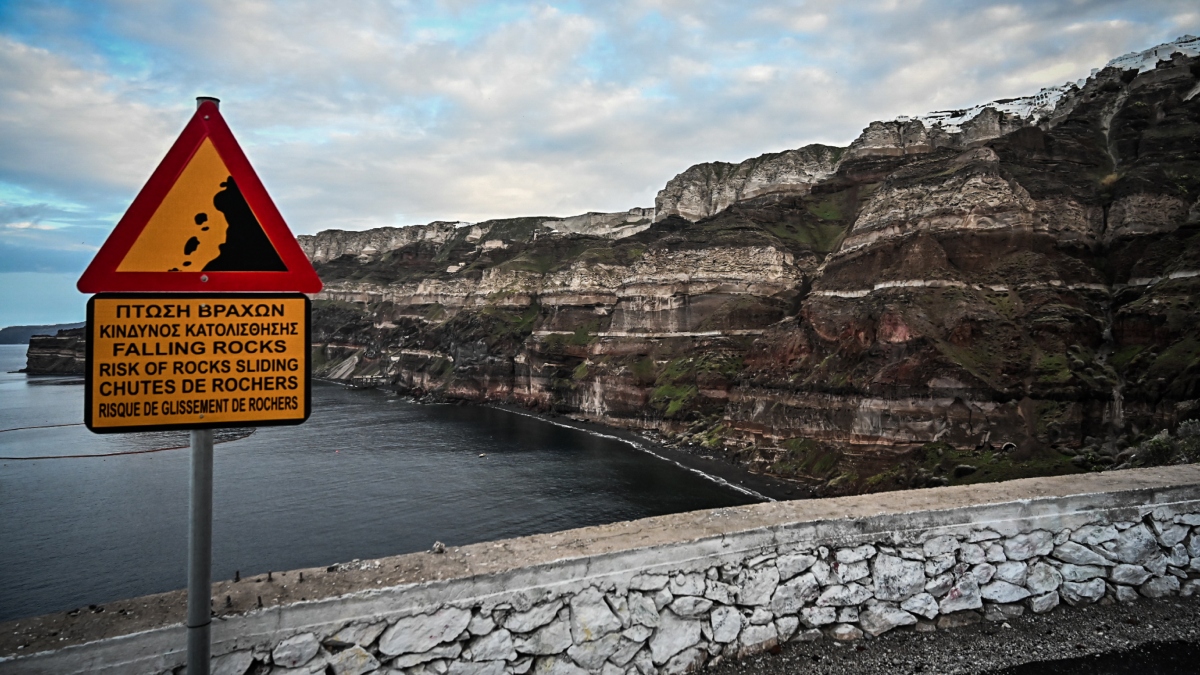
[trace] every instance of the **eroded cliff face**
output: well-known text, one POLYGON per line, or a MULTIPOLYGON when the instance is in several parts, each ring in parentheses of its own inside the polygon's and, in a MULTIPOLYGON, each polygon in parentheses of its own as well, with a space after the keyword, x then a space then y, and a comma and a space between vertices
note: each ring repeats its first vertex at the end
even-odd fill
POLYGON ((84 375, 86 366, 86 340, 84 328, 58 330, 55 335, 34 335, 30 339, 27 355, 27 365, 21 372, 31 375, 84 375))
POLYGON ((544 217, 448 228, 444 237, 413 236, 388 250, 347 249, 336 259, 312 254, 327 287, 313 306, 319 373, 328 378, 447 398, 511 403, 656 433, 675 443, 838 493, 954 482, 975 472, 999 478, 1076 471, 1123 463, 1123 447, 1200 412, 1200 96, 1200 59, 1178 57, 1146 72, 1106 69, 1066 95, 1040 124, 996 122, 967 142, 966 126, 945 144, 916 127, 901 129, 897 146, 861 143, 855 152, 807 148, 791 159, 795 189, 755 191, 763 164, 693 169, 715 180, 674 180, 660 195, 655 224, 621 239, 546 229, 544 217), (861 150, 900 146, 903 152, 861 150))
POLYGON ((735 164, 716 162, 694 165, 668 182, 655 198, 655 220, 659 221, 671 216, 678 216, 693 221, 716 214, 735 203, 766 194, 806 194, 813 185, 830 177, 836 170, 843 153, 843 148, 815 144, 779 153, 770 153, 735 164))
POLYGON ((635 208, 625 212, 611 213, 593 212, 565 218, 524 218, 488 221, 477 223, 436 221, 425 225, 375 228, 363 231, 326 230, 315 235, 302 235, 297 238, 303 251, 315 263, 324 263, 348 256, 356 258, 359 262, 370 262, 389 252, 414 247, 437 248, 447 244, 476 245, 481 249, 503 248, 514 239, 524 242, 543 236, 579 234, 609 239, 618 239, 632 235, 648 228, 653 218, 653 208, 635 208))

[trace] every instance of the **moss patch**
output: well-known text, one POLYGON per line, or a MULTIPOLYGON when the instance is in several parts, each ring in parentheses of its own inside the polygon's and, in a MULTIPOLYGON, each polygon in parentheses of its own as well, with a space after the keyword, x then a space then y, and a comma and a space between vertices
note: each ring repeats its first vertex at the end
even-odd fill
POLYGON ((1065 475, 1084 472, 1072 463, 1069 457, 1049 449, 1037 450, 1027 460, 1016 460, 1010 454, 995 450, 978 451, 959 449, 944 443, 931 443, 922 447, 915 456, 916 468, 925 470, 934 475, 946 478, 950 485, 959 485, 996 482, 1031 477, 1065 475), (976 467, 975 472, 965 475, 956 475, 955 468, 964 465, 976 467))
POLYGON ((822 445, 810 439, 793 438, 783 442, 784 451, 768 469, 770 473, 784 477, 806 477, 824 480, 834 475, 844 456, 840 451, 822 445))
POLYGON ((1040 353, 1035 364, 1035 371, 1039 382, 1046 384, 1065 384, 1071 380, 1072 375, 1066 354, 1050 354, 1040 353))

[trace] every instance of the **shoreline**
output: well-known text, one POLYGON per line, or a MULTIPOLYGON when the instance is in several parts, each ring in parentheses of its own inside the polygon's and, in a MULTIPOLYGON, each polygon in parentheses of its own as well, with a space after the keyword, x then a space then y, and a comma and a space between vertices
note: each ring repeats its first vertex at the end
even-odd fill
POLYGON ((563 415, 555 415, 533 411, 509 404, 490 403, 478 404, 468 402, 467 405, 482 405, 538 419, 553 424, 620 441, 632 446, 636 449, 700 475, 707 479, 763 501, 783 501, 812 498, 816 496, 802 486, 769 476, 754 473, 731 463, 696 455, 652 440, 632 430, 574 418, 563 415))
POLYGON ((419 397, 384 387, 357 387, 342 381, 314 377, 312 382, 334 385, 349 389, 373 388, 392 396, 418 404, 467 405, 487 407, 540 420, 544 422, 619 441, 631 446, 635 449, 694 473, 708 480, 763 502, 816 498, 811 489, 800 484, 753 472, 729 462, 700 456, 650 439, 633 430, 575 418, 564 415, 540 412, 509 403, 485 402, 441 398, 435 394, 419 397))

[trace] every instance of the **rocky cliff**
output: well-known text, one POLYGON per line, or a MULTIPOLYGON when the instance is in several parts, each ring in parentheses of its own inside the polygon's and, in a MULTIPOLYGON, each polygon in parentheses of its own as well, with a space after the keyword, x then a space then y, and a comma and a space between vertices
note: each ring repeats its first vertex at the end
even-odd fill
POLYGON ((669 181, 655 198, 655 221, 675 215, 693 221, 716 214, 735 203, 766 194, 806 194, 813 185, 828 178, 836 171, 844 149, 815 144, 794 150, 767 154, 735 164, 720 162, 705 163, 693 166, 669 181))
POLYGON ((1127 448, 1200 412, 1200 95, 1200 59, 1177 55, 1149 70, 1107 68, 1055 94, 1052 111, 1025 116, 990 105, 951 124, 909 120, 874 124, 848 149, 811 146, 742 163, 699 165, 676 177, 658 197, 654 224, 616 239, 533 217, 464 225, 430 224, 408 234, 386 233, 324 233, 303 241, 327 286, 313 305, 318 372, 328 378, 451 399, 510 403, 646 431, 673 443, 836 493, 1081 471, 1137 461, 1127 448))
POLYGON ((86 358, 86 343, 85 328, 59 329, 55 335, 35 335, 30 338, 27 353, 27 367, 21 371, 29 375, 81 375, 85 374, 86 358))
POLYGON ((322 263, 348 256, 367 262, 389 252, 414 247, 438 247, 453 241, 459 244, 474 245, 481 250, 506 247, 514 236, 523 241, 542 236, 578 234, 609 239, 619 239, 647 229, 653 217, 653 209, 633 208, 626 212, 610 213, 593 212, 564 218, 529 218, 488 221, 477 223, 436 221, 428 224, 402 227, 386 227, 357 232, 333 230, 298 237, 301 248, 314 263, 322 263))

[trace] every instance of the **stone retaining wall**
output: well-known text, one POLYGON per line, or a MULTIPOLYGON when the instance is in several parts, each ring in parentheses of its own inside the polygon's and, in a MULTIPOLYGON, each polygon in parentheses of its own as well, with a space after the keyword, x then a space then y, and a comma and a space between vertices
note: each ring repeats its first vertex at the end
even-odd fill
MULTIPOLYGON (((301 673, 439 675, 673 675, 766 649, 788 640, 864 640, 894 629, 930 630, 1089 603, 1123 602, 1200 592, 1200 468, 1184 466, 846 498, 770 504, 697 512, 413 555, 305 572, 316 596, 323 576, 352 575, 352 582, 320 596, 227 614, 214 624, 215 673, 222 675, 301 673)), ((0 671, 8 673, 179 672, 185 643, 182 625, 164 626, 21 657, 0 645, 0 671)), ((219 600, 235 585, 224 581, 213 590, 219 600)))

